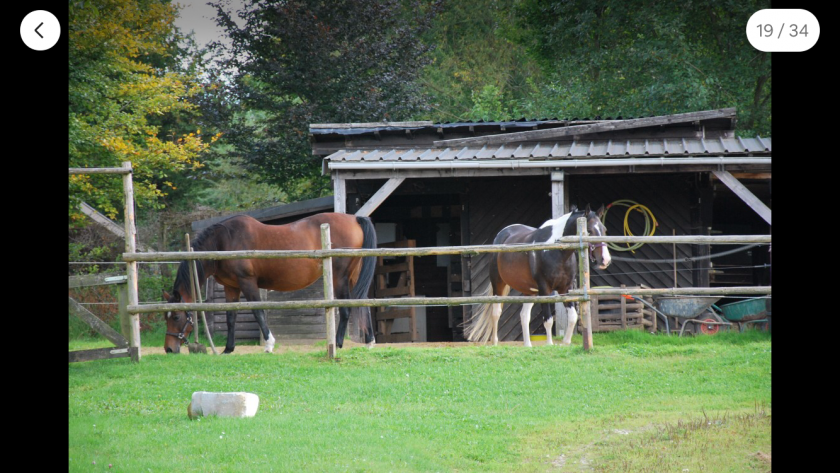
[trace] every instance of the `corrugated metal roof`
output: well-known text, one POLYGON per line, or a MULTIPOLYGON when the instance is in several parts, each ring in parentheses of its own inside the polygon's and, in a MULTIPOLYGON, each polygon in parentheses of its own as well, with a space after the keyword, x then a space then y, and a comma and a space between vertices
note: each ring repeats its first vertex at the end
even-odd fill
POLYGON ((449 161, 515 159, 531 159, 535 160, 592 157, 637 156, 690 156, 748 154, 767 154, 772 152, 771 139, 758 136, 752 138, 735 137, 731 138, 697 139, 684 138, 680 139, 601 140, 589 141, 556 142, 531 144, 512 144, 449 148, 388 149, 365 150, 342 150, 323 158, 331 162, 348 161, 372 162, 415 161, 449 161))
POLYGON ((419 122, 381 122, 354 124, 310 124, 310 135, 355 135, 389 131, 413 131, 427 129, 431 130, 444 129, 452 129, 474 127, 493 127, 503 129, 526 129, 535 128, 547 124, 561 124, 567 126, 605 122, 631 120, 641 118, 653 118, 655 115, 642 115, 638 116, 626 116, 606 117, 596 116, 591 118, 583 117, 561 118, 557 117, 543 118, 514 118, 503 120, 465 120, 450 122, 440 122, 436 123, 426 122, 422 125, 418 125, 419 122))

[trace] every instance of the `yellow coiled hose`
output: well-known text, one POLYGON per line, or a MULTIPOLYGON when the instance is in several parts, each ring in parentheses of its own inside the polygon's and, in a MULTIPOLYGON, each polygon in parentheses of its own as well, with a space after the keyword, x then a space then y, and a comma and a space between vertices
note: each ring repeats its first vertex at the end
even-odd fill
MULTIPOLYGON (((606 217, 608 212, 611 207, 616 205, 623 206, 628 208, 625 214, 623 227, 624 231, 624 236, 634 236, 630 229, 629 222, 629 217, 632 211, 635 210, 643 214, 645 219, 645 226, 644 235, 649 236, 654 235, 658 224, 653 214, 648 207, 631 200, 617 200, 608 205, 605 211, 602 219, 606 222, 606 217)), ((638 243, 634 244, 626 243, 626 248, 621 247, 614 243, 608 243, 608 247, 612 250, 619 251, 629 251, 633 252, 637 249, 644 245, 644 243, 638 243)))

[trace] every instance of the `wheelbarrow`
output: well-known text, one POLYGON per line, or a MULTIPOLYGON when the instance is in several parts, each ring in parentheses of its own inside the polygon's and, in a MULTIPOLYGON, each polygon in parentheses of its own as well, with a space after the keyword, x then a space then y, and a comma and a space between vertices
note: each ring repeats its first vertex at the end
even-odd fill
POLYGON ((765 330, 769 330, 771 321, 771 297, 756 297, 737 302, 721 305, 720 308, 724 318, 729 321, 738 325, 740 333, 743 332, 746 326, 751 323, 756 324, 763 323, 765 330))
POLYGON ((669 317, 674 318, 675 326, 680 326, 679 336, 682 336, 689 322, 700 326, 700 332, 711 335, 717 333, 721 326, 730 326, 731 323, 723 319, 710 308, 723 297, 713 296, 664 296, 656 298, 653 305, 638 296, 624 296, 641 302, 650 308, 664 320, 666 332, 670 336, 669 317))

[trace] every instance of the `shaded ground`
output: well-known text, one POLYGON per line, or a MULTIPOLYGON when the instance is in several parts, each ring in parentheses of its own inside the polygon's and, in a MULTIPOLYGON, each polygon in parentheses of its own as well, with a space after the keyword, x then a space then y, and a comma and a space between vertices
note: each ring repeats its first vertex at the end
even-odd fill
MULTIPOLYGON (((401 348, 452 348, 478 345, 478 343, 466 342, 418 342, 414 343, 377 343, 373 349, 390 347, 401 348)), ((302 352, 325 351, 324 342, 317 346, 314 344, 283 344, 277 343, 274 348, 273 353, 275 354, 287 352, 302 352)), ((233 354, 239 355, 261 353, 263 352, 263 347, 255 345, 237 345, 233 354)), ((157 354, 165 354, 164 350, 162 346, 143 346, 141 350, 142 355, 157 354)), ((363 344, 354 342, 346 340, 343 349, 366 346, 363 344)), ((499 342, 503 346, 522 346, 522 341, 514 341, 512 342, 499 342)), ((543 341, 536 341, 532 344, 536 346, 546 343, 543 341)), ((185 345, 182 349, 181 354, 189 354, 185 345)), ((224 346, 217 346, 216 348, 219 353, 223 352, 224 346)), ((205 344, 208 350, 208 354, 212 354, 209 344, 205 344)))

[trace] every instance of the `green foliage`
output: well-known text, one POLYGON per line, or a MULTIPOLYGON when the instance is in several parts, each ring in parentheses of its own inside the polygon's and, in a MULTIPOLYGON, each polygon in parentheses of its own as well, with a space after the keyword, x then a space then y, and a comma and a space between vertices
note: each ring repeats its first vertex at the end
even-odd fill
POLYGON ((530 110, 517 106, 517 102, 524 100, 533 94, 533 81, 539 81, 542 75, 537 63, 528 56, 524 48, 515 41, 516 35, 514 2, 499 0, 481 0, 473 2, 447 2, 443 11, 436 17, 432 28, 424 37, 424 41, 437 46, 430 54, 432 61, 423 71, 422 81, 424 90, 432 99, 432 113, 422 118, 440 121, 479 120, 488 117, 508 119, 523 114, 533 117, 530 110))
POLYGON ((521 118, 578 118, 651 116, 736 106, 739 116, 739 134, 770 133, 770 56, 751 47, 742 30, 752 12, 769 7, 766 1, 723 3, 708 0, 689 3, 678 8, 666 3, 581 0, 574 2, 555 0, 481 0, 469 3, 449 2, 424 40, 439 45, 431 54, 434 62, 424 69, 423 86, 433 99, 432 119, 441 121, 521 118))
MULTIPOLYGON (((177 8, 170 3, 151 0, 99 0, 84 2, 70 2, 68 28, 69 44, 69 167, 121 167, 124 161, 132 161, 135 196, 138 206, 160 207, 159 200, 172 185, 169 175, 199 167, 198 157, 215 137, 202 137, 200 129, 193 128, 190 133, 166 135, 153 118, 188 112, 193 107, 186 99, 196 94, 200 88, 194 76, 170 70, 177 51, 174 44, 180 39, 172 27, 177 8)), ((78 209, 79 201, 86 201, 111 218, 115 218, 123 207, 122 179, 112 176, 73 175, 69 180, 69 212, 71 223, 85 219, 78 209)))
POLYGON ((241 108, 232 115, 225 131, 227 143, 232 144, 248 170, 255 173, 259 180, 281 186, 291 199, 316 197, 329 192, 329 180, 321 177, 320 159, 311 155, 307 126, 312 123, 390 121, 404 120, 425 107, 425 96, 415 80, 426 61, 424 54, 431 48, 417 39, 428 26, 434 7, 420 1, 346 0, 330 2, 310 0, 269 0, 249 3, 240 15, 245 24, 240 28, 222 4, 216 4, 219 23, 231 39, 229 67, 237 71, 233 91, 241 108))
POLYGON ((517 4, 519 25, 522 32, 521 42, 540 63, 548 78, 547 84, 558 84, 561 90, 569 88, 598 116, 650 116, 734 106, 738 109, 742 133, 770 133, 770 55, 754 50, 745 37, 743 27, 753 12, 770 6, 766 1, 735 2, 695 1, 676 8, 671 4, 663 3, 581 0, 576 2, 552 0, 525 0, 517 4))

